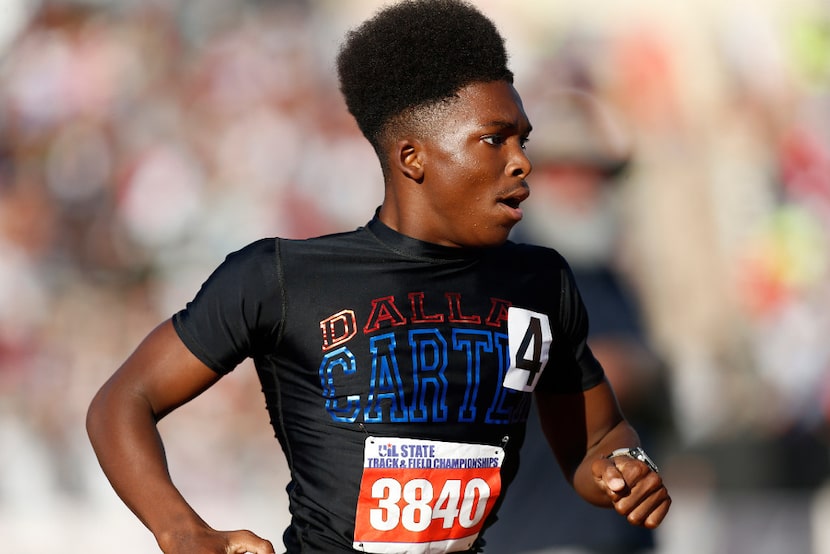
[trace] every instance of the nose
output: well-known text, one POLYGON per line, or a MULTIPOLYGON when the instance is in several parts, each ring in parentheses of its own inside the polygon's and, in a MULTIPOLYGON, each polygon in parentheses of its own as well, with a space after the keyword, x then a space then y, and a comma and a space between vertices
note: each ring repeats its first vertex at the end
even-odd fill
POLYGON ((514 153, 506 168, 506 172, 511 176, 525 178, 532 172, 532 164, 524 148, 519 147, 514 153))

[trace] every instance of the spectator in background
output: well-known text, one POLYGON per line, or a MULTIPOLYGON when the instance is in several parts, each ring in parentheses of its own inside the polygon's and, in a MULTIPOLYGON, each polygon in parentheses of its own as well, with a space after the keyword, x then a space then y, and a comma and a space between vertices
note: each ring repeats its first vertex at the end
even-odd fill
MULTIPOLYGON (((516 229, 514 239, 556 248, 569 259, 590 317, 589 345, 606 370, 625 413, 630 414, 647 449, 657 450, 671 427, 672 415, 660 360, 648 342, 635 292, 628 286, 618 259, 621 252, 620 189, 632 152, 609 108, 586 90, 569 89, 550 96, 533 113, 535 130, 529 153, 534 162, 533 201, 528 205, 524 224, 516 229)), ((565 481, 545 470, 557 462, 545 442, 537 417, 528 419, 528 437, 522 450, 520 471, 506 499, 498 523, 487 535, 488 549, 519 554, 550 554, 561 552, 595 554, 634 554, 653 550, 655 543, 652 530, 632 527, 605 511, 581 502, 565 481)))

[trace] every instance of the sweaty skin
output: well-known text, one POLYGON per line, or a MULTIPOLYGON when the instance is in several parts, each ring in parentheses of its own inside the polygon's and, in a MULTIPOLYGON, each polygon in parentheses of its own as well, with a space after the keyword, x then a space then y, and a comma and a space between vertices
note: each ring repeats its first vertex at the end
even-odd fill
MULTIPOLYGON (((407 236, 445 246, 484 247, 501 245, 522 215, 520 204, 530 194, 526 180, 532 168, 523 148, 531 129, 518 94, 510 83, 498 81, 470 85, 461 89, 430 138, 401 136, 386 153, 388 170, 380 218, 386 225, 407 236)), ((157 424, 161 418, 210 388, 220 377, 186 349, 169 320, 153 330, 95 396, 88 411, 87 430, 101 466, 118 495, 154 535, 162 551, 168 554, 274 554, 273 544, 247 530, 221 531, 211 528, 189 505, 171 481, 157 424)), ((650 471, 640 462, 626 458, 603 459, 603 455, 617 448, 639 445, 635 431, 625 422, 610 386, 605 382, 580 394, 548 396, 537 391, 536 399, 544 429, 564 473, 581 496, 594 504, 613 507, 633 524, 654 528, 664 519, 671 501, 659 474, 650 471)))
POLYGON ((380 212, 380 220, 402 234, 428 242, 449 246, 479 247, 496 246, 505 242, 511 229, 523 216, 518 204, 528 198, 529 190, 526 179, 533 169, 524 149, 531 127, 518 94, 512 85, 503 81, 478 83, 462 88, 441 122, 437 124, 440 128, 428 138, 403 137, 391 150, 387 164, 393 169, 387 179, 385 200, 380 212))

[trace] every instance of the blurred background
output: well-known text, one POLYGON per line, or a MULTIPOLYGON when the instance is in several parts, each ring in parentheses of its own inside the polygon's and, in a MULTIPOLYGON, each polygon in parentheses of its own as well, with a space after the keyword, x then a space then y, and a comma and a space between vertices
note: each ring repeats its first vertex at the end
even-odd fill
MULTIPOLYGON (((830 3, 825 0, 751 0, 676 2, 657 0, 481 0, 474 3, 494 19, 506 38, 516 82, 535 129, 528 148, 535 165, 530 206, 515 238, 552 244, 572 261, 591 312, 595 348, 669 484, 675 502, 667 522, 651 537, 597 544, 519 519, 493 534, 493 554, 515 551, 498 543, 507 535, 533 552, 596 552, 830 554, 830 95, 830 3)), ((4 551, 37 554, 56 550, 89 554, 158 552, 152 537, 118 500, 95 462, 84 431, 85 408, 97 388, 154 326, 184 305, 226 254, 261 236, 302 237, 353 228, 369 221, 383 191, 379 166, 339 97, 333 66, 341 36, 382 4, 375 0, 111 0, 0 0, 0 535, 4 551)), ((284 499, 285 465, 270 427, 255 374, 244 366, 161 424, 175 481, 209 523, 221 528, 247 527, 279 544, 288 518, 284 499)), ((564 490, 561 502, 513 495, 545 522, 565 522, 572 513, 564 490)), ((586 516, 582 538, 606 528, 586 516)), ((549 466, 542 453, 527 452, 527 459, 549 466)))

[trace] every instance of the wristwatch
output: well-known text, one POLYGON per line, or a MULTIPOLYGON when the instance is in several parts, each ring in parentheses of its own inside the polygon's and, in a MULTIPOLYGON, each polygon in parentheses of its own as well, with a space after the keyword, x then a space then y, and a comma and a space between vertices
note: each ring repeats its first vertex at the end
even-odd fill
POLYGON ((618 456, 626 456, 640 461, 646 464, 650 469, 656 473, 660 472, 657 466, 650 458, 641 447, 628 447, 615 450, 605 457, 609 459, 618 456))

